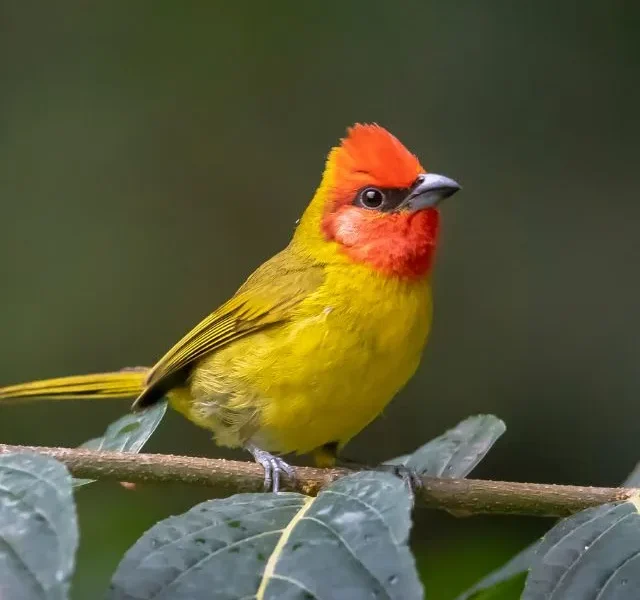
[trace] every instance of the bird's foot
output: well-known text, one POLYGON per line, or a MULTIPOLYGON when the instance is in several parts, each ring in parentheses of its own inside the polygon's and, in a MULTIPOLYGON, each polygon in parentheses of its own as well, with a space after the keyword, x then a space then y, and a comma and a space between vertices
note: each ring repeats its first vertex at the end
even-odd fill
POLYGON ((264 470, 264 486, 265 492, 271 491, 275 493, 279 493, 281 476, 283 473, 292 481, 295 477, 295 469, 282 459, 252 445, 248 445, 246 448, 253 456, 256 462, 262 466, 264 470))
POLYGON ((384 463, 375 468, 378 470, 389 472, 403 480, 409 491, 411 496, 412 502, 415 502, 415 493, 423 487, 422 479, 416 471, 403 465, 385 464, 384 463))
POLYGON ((421 476, 415 471, 402 465, 398 465, 383 463, 373 467, 354 460, 341 458, 337 463, 341 466, 356 470, 367 470, 388 472, 402 479, 409 491, 413 502, 417 491, 423 486, 421 476))

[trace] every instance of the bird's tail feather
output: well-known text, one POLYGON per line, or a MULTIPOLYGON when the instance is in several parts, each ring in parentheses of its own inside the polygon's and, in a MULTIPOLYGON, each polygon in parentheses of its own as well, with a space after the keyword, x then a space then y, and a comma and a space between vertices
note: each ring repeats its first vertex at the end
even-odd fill
POLYGON ((22 400, 39 398, 46 399, 97 399, 134 397, 140 394, 144 388, 146 378, 150 369, 143 367, 135 367, 112 372, 62 377, 29 382, 0 388, 0 401, 15 399, 22 400))

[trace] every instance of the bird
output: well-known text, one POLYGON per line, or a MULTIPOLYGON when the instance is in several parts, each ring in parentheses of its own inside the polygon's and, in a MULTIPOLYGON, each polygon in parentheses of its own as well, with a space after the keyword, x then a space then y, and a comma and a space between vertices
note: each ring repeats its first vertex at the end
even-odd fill
POLYGON ((287 246, 257 268, 228 300, 214 310, 165 353, 154 366, 34 381, 0 388, 0 400, 40 398, 75 399, 135 397, 132 410, 141 410, 167 398, 169 405, 195 424, 211 431, 217 445, 248 450, 264 470, 265 490, 279 491, 281 478, 295 478, 295 469, 281 457, 290 454, 311 454, 317 467, 333 467, 344 445, 376 418, 417 371, 432 323, 432 275, 440 225, 440 202, 462 189, 454 179, 426 171, 419 159, 385 128, 377 124, 356 124, 348 128, 345 136, 329 151, 320 183, 302 215, 287 246))

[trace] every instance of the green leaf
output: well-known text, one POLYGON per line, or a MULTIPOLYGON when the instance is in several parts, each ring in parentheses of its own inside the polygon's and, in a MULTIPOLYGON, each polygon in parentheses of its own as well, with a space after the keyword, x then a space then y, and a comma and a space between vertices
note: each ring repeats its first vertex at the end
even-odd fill
POLYGON ((469 418, 461 422, 455 427, 427 443, 411 454, 396 458, 385 463, 403 465, 421 475, 425 476, 455 478, 463 478, 481 461, 497 440, 505 432, 506 427, 503 421, 492 415, 477 415, 469 418))
MULTIPOLYGON (((139 453, 159 424, 166 413, 167 401, 156 404, 149 408, 139 412, 127 414, 109 425, 103 436, 89 440, 81 445, 80 448, 109 451, 139 453)), ((96 480, 90 479, 73 479, 73 487, 79 487, 91 483, 96 480)))
POLYGON ((63 600, 68 597, 69 581, 73 572, 78 539, 77 523, 70 476, 64 465, 51 458, 38 454, 26 453, 11 453, 0 456, 0 597, 9 600, 63 600))
MULTIPOLYGON (((536 560, 540 558, 540 553, 545 551, 547 546, 557 543, 566 533, 568 529, 585 520, 589 520, 596 508, 586 510, 560 522, 544 536, 545 546, 541 546, 542 541, 537 541, 520 552, 501 567, 492 572, 455 599, 458 600, 484 600, 485 596, 479 593, 485 590, 490 590, 501 583, 529 570, 536 560)), ((638 463, 632 472, 623 483, 622 487, 640 487, 640 463, 638 463)))
POLYGON ((167 401, 158 403, 147 409, 134 413, 128 413, 108 426, 103 436, 89 440, 78 447, 97 450, 138 453, 155 430, 166 413, 167 401))
POLYGON ((478 582, 471 588, 459 596, 456 600, 479 599, 483 597, 478 592, 492 589, 497 585, 529 570, 534 565, 541 560, 548 548, 553 546, 561 540, 569 531, 592 518, 592 514, 600 508, 596 507, 577 513, 571 517, 560 521, 540 540, 521 551, 500 568, 494 571, 478 582))
POLYGON ((411 499, 401 479, 384 472, 362 472, 338 480, 314 498, 294 493, 268 494, 240 494, 226 499, 209 501, 196 506, 185 514, 162 521, 149 530, 126 554, 115 573, 108 596, 109 600, 179 600, 255 598, 259 600, 291 598, 317 599, 346 598, 353 600, 376 598, 411 600, 423 597, 414 562, 407 545, 410 523, 411 499))
POLYGON ((525 585, 522 600, 557 600, 568 598, 576 600, 637 600, 640 596, 640 519, 638 499, 608 504, 583 511, 561 521, 542 539, 525 585))

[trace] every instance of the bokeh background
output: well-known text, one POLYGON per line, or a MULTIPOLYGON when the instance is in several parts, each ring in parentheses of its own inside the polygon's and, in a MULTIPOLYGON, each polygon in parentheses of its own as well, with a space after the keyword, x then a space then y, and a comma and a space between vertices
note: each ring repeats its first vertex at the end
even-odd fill
MULTIPOLYGON (((285 245, 320 176, 326 152, 354 121, 376 121, 392 130, 433 170, 457 178, 465 189, 444 207, 444 228, 436 275, 436 317, 431 341, 418 374, 385 414, 350 445, 350 455, 370 462, 409 451, 472 413, 491 412, 505 419, 509 430, 476 474, 518 480, 607 485, 619 483, 638 458, 640 302, 640 181, 638 177, 640 82, 639 8, 633 2, 474 2, 179 2, 0 2, 0 282, 0 383, 152 363, 185 331, 230 295, 255 266, 285 245)), ((77 493, 82 533, 74 598, 99 597, 124 550, 152 523, 208 497, 205 491, 176 486, 145 487, 132 492, 111 484, 97 484, 77 493)), ((430 597, 446 599, 550 527, 550 521, 498 518, 455 519, 420 510, 413 542, 430 597)), ((1 407, 0 438, 3 442, 72 446, 97 435, 128 408, 128 401, 76 402, 1 407)), ((207 434, 171 413, 147 447, 150 451, 222 456, 207 434)))

